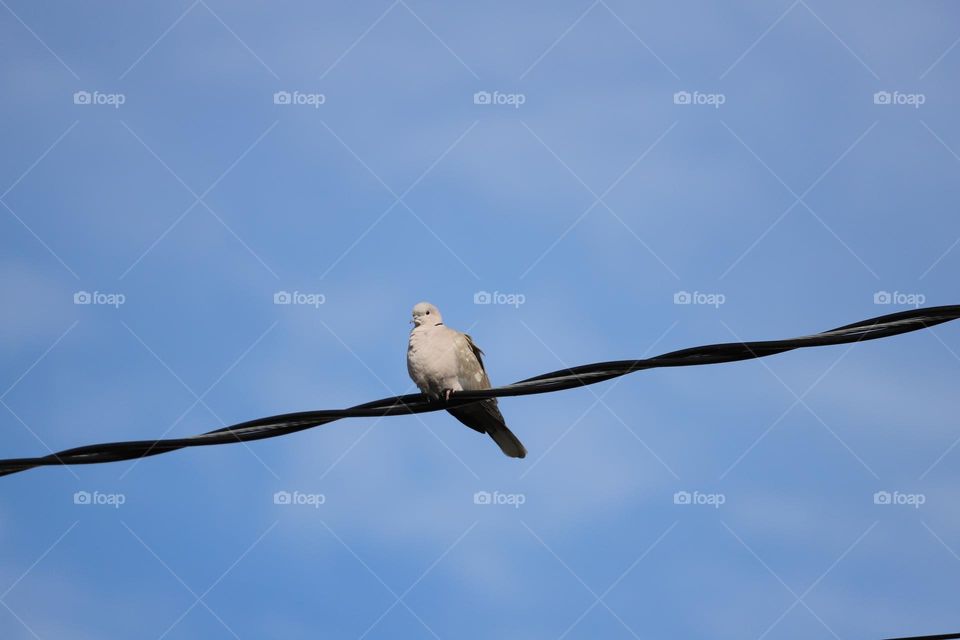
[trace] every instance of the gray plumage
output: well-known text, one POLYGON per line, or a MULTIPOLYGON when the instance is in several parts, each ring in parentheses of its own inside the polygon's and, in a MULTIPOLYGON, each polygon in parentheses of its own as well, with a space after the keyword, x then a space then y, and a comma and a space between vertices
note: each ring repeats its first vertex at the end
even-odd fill
MULTIPOLYGON (((470 337, 446 326, 438 309, 430 303, 420 302, 413 309, 413 328, 410 334, 407 356, 407 363, 409 375, 423 393, 435 400, 448 399, 451 393, 459 391, 489 389, 491 385, 482 360, 482 351, 475 345, 470 337)), ((506 425, 495 397, 479 402, 448 409, 449 413, 467 426, 481 433, 487 433, 508 457, 524 458, 527 452, 522 444, 506 425)))

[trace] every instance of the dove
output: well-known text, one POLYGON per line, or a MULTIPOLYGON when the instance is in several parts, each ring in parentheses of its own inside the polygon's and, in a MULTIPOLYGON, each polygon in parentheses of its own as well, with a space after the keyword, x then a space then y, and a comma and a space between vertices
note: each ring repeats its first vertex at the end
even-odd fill
MULTIPOLYGON (((469 336, 446 326, 437 307, 427 301, 414 305, 407 355, 408 373, 422 393, 434 400, 448 400, 454 392, 489 389, 491 385, 482 360, 482 352, 469 336)), ((526 448, 507 426, 498 406, 496 397, 446 410, 463 424, 479 432, 488 434, 506 455, 513 458, 525 458, 526 448)))

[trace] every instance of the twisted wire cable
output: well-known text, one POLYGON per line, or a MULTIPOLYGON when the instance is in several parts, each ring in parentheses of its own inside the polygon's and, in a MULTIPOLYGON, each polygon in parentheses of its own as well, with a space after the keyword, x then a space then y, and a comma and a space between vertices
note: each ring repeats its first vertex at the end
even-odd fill
POLYGON ((218 445, 272 438, 323 425, 342 418, 404 415, 442 410, 489 398, 541 394, 594 384, 646 369, 714 364, 771 356, 800 348, 854 343, 888 337, 931 327, 960 318, 960 304, 909 310, 868 319, 816 334, 781 340, 724 343, 689 348, 649 358, 595 363, 550 372, 503 386, 479 391, 459 391, 446 401, 434 401, 419 393, 385 398, 347 408, 297 412, 261 418, 187 437, 106 443, 77 447, 44 456, 0 460, 0 477, 42 466, 93 464, 141 458, 191 447, 218 445))

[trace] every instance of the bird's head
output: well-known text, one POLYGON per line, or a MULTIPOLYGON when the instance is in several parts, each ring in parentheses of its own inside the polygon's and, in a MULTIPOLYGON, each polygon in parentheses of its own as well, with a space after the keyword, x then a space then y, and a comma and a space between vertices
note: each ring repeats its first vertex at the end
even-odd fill
POLYGON ((442 323, 442 317, 438 308, 429 302, 420 302, 414 306, 412 313, 412 322, 415 327, 424 326, 433 326, 442 323))

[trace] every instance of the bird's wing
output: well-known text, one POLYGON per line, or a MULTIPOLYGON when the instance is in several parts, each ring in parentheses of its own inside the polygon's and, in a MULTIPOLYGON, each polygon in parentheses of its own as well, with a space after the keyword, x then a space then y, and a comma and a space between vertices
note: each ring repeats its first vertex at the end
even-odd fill
POLYGON ((459 372, 459 380, 464 390, 476 390, 487 389, 491 387, 490 381, 483 362, 483 353, 468 334, 458 334, 457 349, 459 372))
MULTIPOLYGON (((483 401, 458 407, 451 408, 447 411, 465 425, 479 432, 488 434, 508 457, 523 458, 527 453, 523 445, 507 426, 498 406, 497 398, 490 398, 483 401)), ((455 337, 455 346, 457 355, 458 377, 461 387, 465 390, 476 390, 489 389, 491 385, 483 363, 482 352, 469 335, 457 333, 455 337)))

